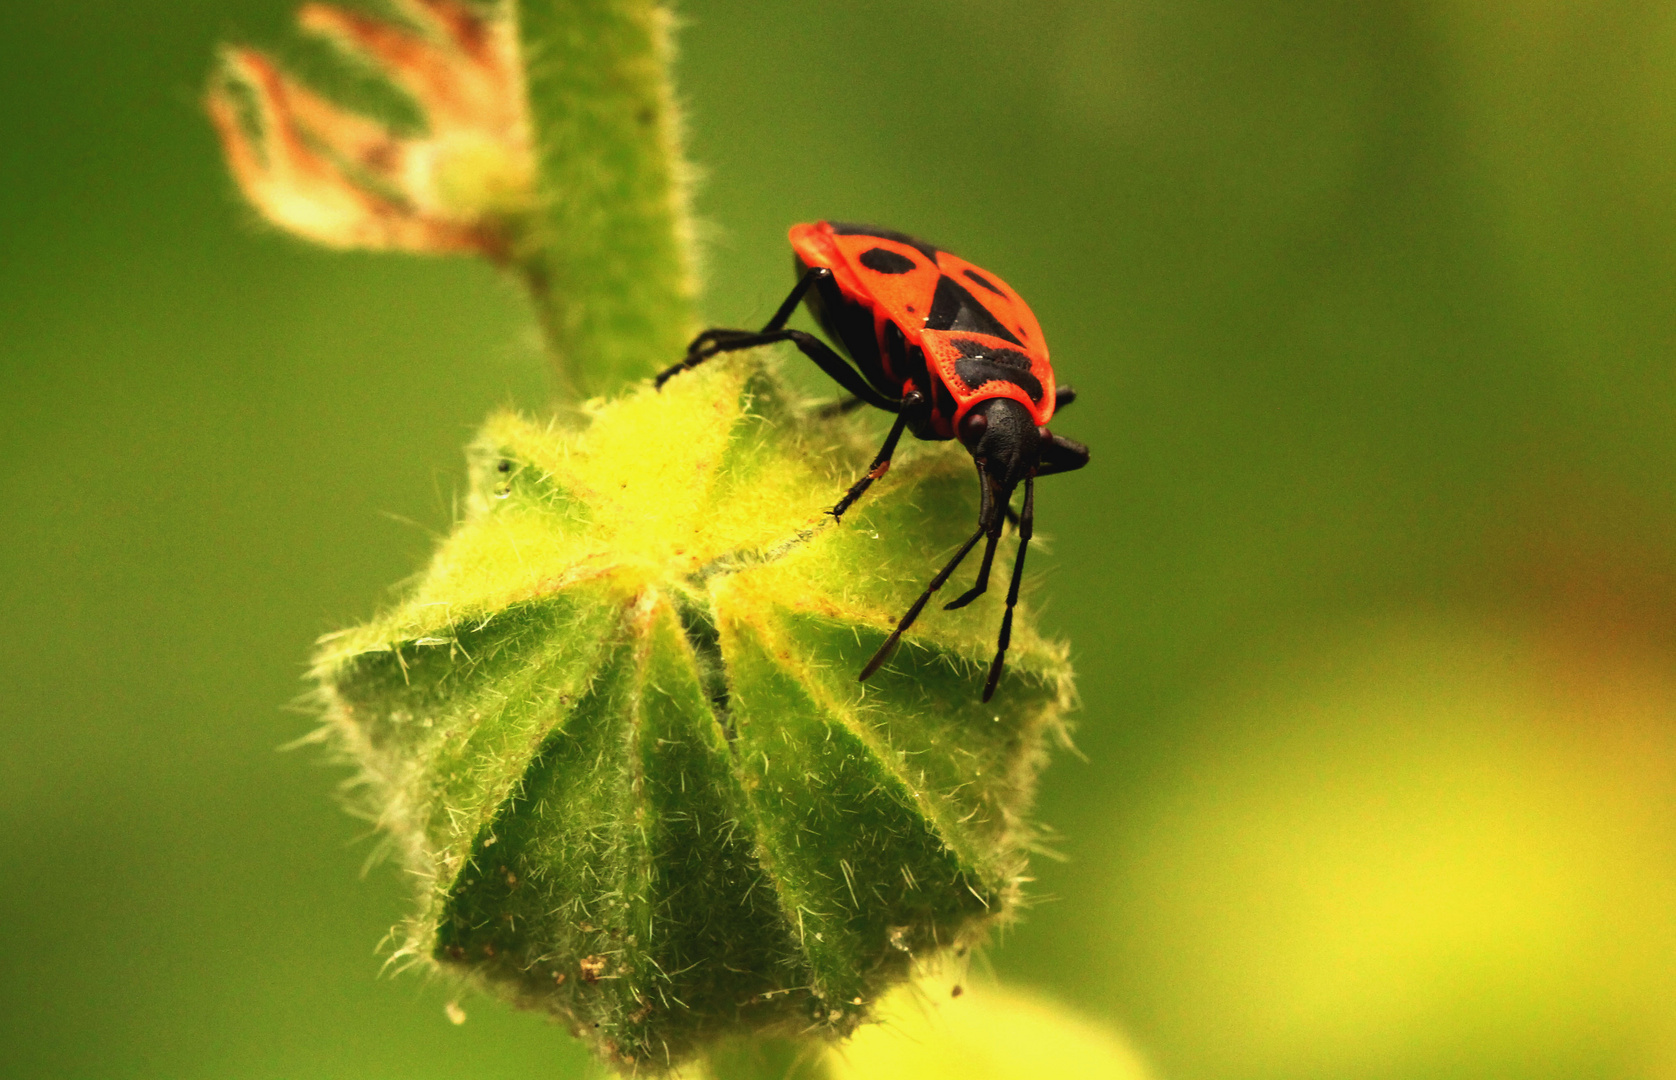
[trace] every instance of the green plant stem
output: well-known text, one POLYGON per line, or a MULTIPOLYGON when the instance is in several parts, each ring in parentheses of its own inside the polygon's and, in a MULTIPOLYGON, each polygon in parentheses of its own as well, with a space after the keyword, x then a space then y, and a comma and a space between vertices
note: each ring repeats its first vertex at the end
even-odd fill
POLYGON ((538 172, 538 201, 531 243, 519 254, 563 385, 583 395, 609 394, 679 359, 697 324, 692 252, 677 134, 678 120, 667 78, 671 15, 652 0, 516 0, 538 172))

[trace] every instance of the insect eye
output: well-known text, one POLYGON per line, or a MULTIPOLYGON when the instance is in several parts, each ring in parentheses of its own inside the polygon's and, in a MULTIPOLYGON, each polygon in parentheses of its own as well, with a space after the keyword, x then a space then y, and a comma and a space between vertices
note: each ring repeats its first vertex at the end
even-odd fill
POLYGON ((961 442, 969 449, 974 448, 988 427, 987 415, 982 412, 974 410, 968 412, 958 425, 957 434, 961 442))

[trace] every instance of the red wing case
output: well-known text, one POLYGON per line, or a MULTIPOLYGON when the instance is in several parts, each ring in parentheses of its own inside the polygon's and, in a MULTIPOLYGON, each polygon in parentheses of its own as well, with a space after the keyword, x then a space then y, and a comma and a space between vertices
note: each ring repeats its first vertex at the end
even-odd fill
POLYGON ((1007 396, 1027 407, 1038 425, 1046 425, 1054 412, 1054 380, 1040 326, 1027 304, 1004 281, 955 255, 907 235, 873 227, 819 222, 792 227, 790 242, 805 265, 828 267, 843 295, 872 310, 881 356, 889 357, 885 325, 893 322, 910 346, 923 348, 929 376, 942 382, 955 402, 955 414, 944 421, 952 427, 974 403, 1007 396))

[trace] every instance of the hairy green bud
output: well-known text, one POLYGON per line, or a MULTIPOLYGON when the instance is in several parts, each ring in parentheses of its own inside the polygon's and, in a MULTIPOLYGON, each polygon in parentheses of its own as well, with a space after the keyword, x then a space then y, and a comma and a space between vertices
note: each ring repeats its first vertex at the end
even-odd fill
POLYGON ((403 603, 375 622, 325 639, 315 669, 332 735, 359 766, 369 807, 423 887, 402 955, 456 971, 524 1005, 552 1011, 617 1066, 659 1072, 737 1036, 846 1036, 918 959, 969 946, 1016 910, 1031 832, 1024 818, 1047 735, 1059 733, 1073 693, 1065 651, 1020 619, 1001 692, 986 706, 978 700, 1000 613, 999 597, 922 618, 889 664, 864 684, 856 676, 945 554, 971 529, 976 495, 970 460, 955 446, 916 445, 840 524, 823 511, 868 461, 856 430, 872 418, 827 419, 794 403, 756 360, 736 357, 599 406, 580 432, 506 415, 491 418, 471 452, 471 495, 465 514, 403 603))

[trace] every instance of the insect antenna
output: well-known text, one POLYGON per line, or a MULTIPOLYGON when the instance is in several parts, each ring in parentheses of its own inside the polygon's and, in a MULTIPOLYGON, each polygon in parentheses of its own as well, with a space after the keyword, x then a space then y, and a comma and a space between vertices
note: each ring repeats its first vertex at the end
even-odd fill
POLYGON ((982 697, 983 702, 988 702, 995 692, 1003 669, 1006 652, 1010 642, 1010 635, 1015 607, 1018 598, 1028 545, 1033 532, 1033 477, 1026 477, 1024 498, 1019 523, 1019 541, 995 657, 991 667, 982 697))

